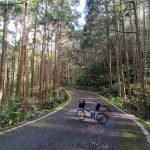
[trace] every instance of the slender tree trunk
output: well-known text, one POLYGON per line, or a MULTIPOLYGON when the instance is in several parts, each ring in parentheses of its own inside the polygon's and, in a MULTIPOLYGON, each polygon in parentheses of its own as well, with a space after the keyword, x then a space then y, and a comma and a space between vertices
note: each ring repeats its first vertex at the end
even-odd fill
POLYGON ((137 50, 139 65, 140 81, 141 88, 140 93, 141 93, 141 97, 143 100, 143 104, 144 118, 147 119, 148 115, 148 109, 146 97, 145 92, 146 94, 146 90, 144 82, 144 71, 142 61, 142 57, 141 53, 142 55, 141 46, 139 35, 138 19, 137 14, 137 10, 135 2, 133 0, 132 5, 133 3, 134 16, 135 20, 136 34, 136 38, 137 50))
POLYGON ((123 44, 125 51, 125 58, 126 68, 127 80, 127 84, 128 98, 131 99, 131 95, 130 80, 129 65, 128 50, 127 43, 126 39, 125 26, 123 15, 122 8, 122 0, 120 0, 121 15, 122 17, 121 21, 122 27, 123 33, 124 31, 123 38, 123 44))
POLYGON ((17 40, 18 26, 18 25, 17 20, 15 25, 16 27, 16 33, 14 39, 15 37, 15 41, 14 52, 12 60, 11 73, 11 77, 10 90, 10 96, 13 96, 14 92, 14 88, 15 78, 15 72, 16 58, 16 52, 17 40))
POLYGON ((58 31, 59 29, 58 34, 59 34, 58 37, 57 50, 57 87, 59 87, 61 82, 61 36, 62 28, 62 24, 60 21, 58 28, 59 28, 58 31))
MULTIPOLYGON (((40 66, 38 60, 38 58, 36 58, 36 81, 39 81, 40 79, 40 66)), ((39 96, 39 84, 41 83, 37 82, 36 83, 36 95, 39 96)))
POLYGON ((53 74, 52 76, 52 71, 53 67, 52 69, 53 57, 53 36, 51 32, 51 41, 50 45, 51 45, 50 58, 50 86, 52 89, 52 80, 53 74))
POLYGON ((51 87, 51 82, 52 72, 51 74, 52 70, 52 66, 51 53, 50 48, 51 50, 50 46, 51 48, 51 43, 50 42, 52 39, 52 35, 51 37, 50 32, 48 32, 48 36, 47 47, 47 70, 46 68, 47 72, 47 88, 50 89, 51 87))
MULTIPOLYGON (((44 23, 43 32, 42 47, 41 60, 40 73, 40 77, 39 92, 39 97, 41 101, 42 99, 42 95, 44 91, 44 87, 45 83, 44 77, 45 73, 44 75, 45 60, 45 56, 46 44, 46 20, 44 23)), ((45 3, 45 14, 47 17, 47 0, 45 3)))
POLYGON ((34 80, 35 82, 34 78, 34 74, 35 68, 34 70, 35 62, 35 56, 36 42, 37 26, 37 15, 36 13, 35 22, 34 32, 33 45, 32 53, 31 64, 31 96, 33 96, 34 90, 34 80))
MULTIPOLYGON (((120 74, 120 61, 119 57, 120 49, 120 42, 119 33, 120 32, 116 32, 116 49, 115 47, 116 51, 115 49, 116 57, 117 71, 117 85, 118 89, 117 87, 118 91, 118 96, 121 97, 121 89, 120 74)), ((119 26, 118 19, 116 19, 115 24, 116 27, 115 27, 117 31, 119 31, 119 26)), ((114 14, 117 18, 116 10, 116 7, 115 0, 113 0, 114 6, 114 14)))
POLYGON ((14 92, 14 88, 15 76, 15 71, 16 57, 14 52, 14 55, 12 59, 12 65, 11 69, 12 67, 11 72, 11 77, 10 90, 10 96, 13 96, 14 92))
POLYGON ((54 58, 54 65, 53 78, 53 92, 56 88, 56 82, 57 68, 57 63, 56 65, 57 59, 57 47, 56 49, 57 42, 57 38, 58 38, 56 33, 55 38, 55 45, 54 58))
MULTIPOLYGON (((135 45, 136 41, 135 35, 131 36, 133 37, 132 42, 133 43, 132 46, 132 62, 133 74, 134 84, 138 83, 137 82, 137 70, 136 57, 136 43, 135 45)), ((130 31, 134 31, 134 26, 133 28, 132 19, 130 15, 130 31)))
POLYGON ((43 85, 44 81, 44 63, 45 57, 44 59, 45 47, 45 42, 46 38, 45 35, 46 37, 45 33, 46 35, 45 31, 45 27, 44 26, 43 35, 42 49, 41 57, 41 61, 40 72, 40 78, 39 91, 39 97, 41 101, 42 97, 42 93, 44 92, 44 83, 43 85))
POLYGON ((147 69, 146 71, 147 65, 147 59, 146 46, 146 34, 145 30, 146 22, 145 13, 146 15, 145 10, 145 3, 143 3, 144 7, 143 5, 143 49, 144 63, 144 69, 143 67, 144 71, 144 77, 145 81, 144 85, 145 83, 145 88, 147 88, 147 69))
POLYGON ((106 3, 105 7, 106 11, 106 15, 107 19, 106 28, 107 36, 106 34, 107 38, 107 44, 108 58, 108 67, 109 81, 109 91, 111 95, 112 93, 112 70, 111 57, 110 42, 110 38, 109 27, 109 23, 108 8, 108 3, 106 3))
MULTIPOLYGON (((6 93, 6 74, 7 70, 6 72, 7 66, 7 33, 8 17, 8 6, 6 5, 4 9, 4 17, 3 32, 3 38, 2 47, 1 62, 0 78, 0 106, 2 103, 2 101, 5 101, 6 93)), ((6 4, 8 1, 9 0, 5 0, 6 4)))
MULTIPOLYGON (((28 49, 26 46, 26 49, 24 57, 24 66, 23 79, 23 97, 25 101, 28 95, 28 88, 29 90, 28 86, 29 88, 28 84, 29 86, 28 73, 27 63, 28 61, 28 49)), ((26 44, 28 44, 27 42, 26 44)))
POLYGON ((7 65, 6 70, 7 70, 6 81, 6 94, 8 98, 10 95, 10 74, 9 61, 7 61, 7 65))
POLYGON ((27 27, 27 13, 28 15, 27 6, 28 8, 27 3, 25 3, 25 7, 24 22, 23 29, 22 42, 22 46, 20 60, 18 72, 17 84, 16 95, 18 97, 22 97, 26 96, 24 94, 24 89, 23 84, 25 79, 24 78, 24 72, 26 68, 25 66, 26 62, 25 63, 26 57, 25 59, 26 55, 27 39, 28 34, 27 27))

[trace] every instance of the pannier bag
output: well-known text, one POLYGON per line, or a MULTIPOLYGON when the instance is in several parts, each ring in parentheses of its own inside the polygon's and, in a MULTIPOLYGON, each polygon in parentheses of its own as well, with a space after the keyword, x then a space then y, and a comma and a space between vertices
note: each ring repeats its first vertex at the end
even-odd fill
POLYGON ((79 108, 84 108, 85 106, 85 102, 83 101, 79 101, 79 108))
POLYGON ((99 103, 97 103, 95 107, 95 109, 97 112, 100 108, 101 104, 99 103))

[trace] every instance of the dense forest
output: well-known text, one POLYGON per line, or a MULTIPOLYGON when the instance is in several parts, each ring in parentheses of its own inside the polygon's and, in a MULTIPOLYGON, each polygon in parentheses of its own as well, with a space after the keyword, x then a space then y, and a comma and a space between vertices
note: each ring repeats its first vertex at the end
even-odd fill
MULTIPOLYGON (((74 25, 77 23, 76 19, 79 14, 75 12, 77 10, 71 6, 76 5, 76 2, 71 2, 68 0, 27 0, 23 1, 17 0, 12 0, 10 1, 6 0, 4 1, 0 1, 0 43, 1 55, 0 88, 0 102, 1 110, 0 112, 2 121, 1 125, 6 120, 8 123, 8 118, 14 118, 20 120, 26 117, 25 112, 29 111, 29 118, 33 115, 33 110, 38 113, 39 107, 45 107, 51 108, 55 107, 57 100, 60 104, 65 98, 65 92, 57 92, 58 87, 61 85, 63 72, 62 73, 63 68, 67 68, 68 63, 68 59, 65 54, 67 49, 72 44, 70 40, 71 34, 74 29, 74 25)), ((10 119, 10 124, 11 124, 14 119, 10 119)))
POLYGON ((70 86, 82 89, 95 90, 101 94, 110 98, 115 97, 114 101, 120 101, 126 109, 135 109, 146 120, 150 115, 150 37, 150 0, 86 0, 85 15, 86 24, 82 27, 78 24, 78 19, 81 15, 76 9, 80 2, 79 0, 27 0, 23 1, 19 0, 0 0, 0 53, 1 57, 0 70, 0 109, 1 119, 3 122, 3 117, 11 124, 13 120, 9 118, 15 118, 20 115, 18 120, 22 120, 22 115, 28 110, 35 109, 40 106, 45 107, 55 105, 57 100, 58 104, 65 96, 64 92, 57 93, 57 89, 61 86, 70 86), (8 116, 9 120, 5 118, 8 116))
POLYGON ((83 30, 80 34, 80 48, 75 49, 71 52, 72 58, 76 56, 76 61, 83 70, 76 81, 77 85, 84 88, 93 87, 97 89, 102 94, 106 95, 110 97, 114 96, 119 98, 114 100, 118 101, 122 101, 125 108, 137 110, 145 119, 149 116, 150 108, 150 102, 149 104, 150 96, 149 94, 150 90, 150 46, 149 42, 150 8, 150 2, 147 0, 143 1, 139 0, 86 0, 86 7, 85 11, 86 15, 86 23, 83 30))

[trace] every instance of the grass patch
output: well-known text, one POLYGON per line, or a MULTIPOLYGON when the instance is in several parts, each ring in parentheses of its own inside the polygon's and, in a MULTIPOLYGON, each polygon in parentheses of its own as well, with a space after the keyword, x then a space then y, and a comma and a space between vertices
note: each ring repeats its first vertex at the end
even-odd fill
POLYGON ((145 125, 145 126, 150 128, 150 120, 144 121, 146 120, 140 119, 139 118, 139 122, 140 122, 145 125))
POLYGON ((110 96, 108 98, 109 102, 110 101, 114 104, 120 108, 124 108, 124 100, 118 97, 110 96))
POLYGON ((148 125, 150 128, 150 121, 145 121, 146 125, 148 125))

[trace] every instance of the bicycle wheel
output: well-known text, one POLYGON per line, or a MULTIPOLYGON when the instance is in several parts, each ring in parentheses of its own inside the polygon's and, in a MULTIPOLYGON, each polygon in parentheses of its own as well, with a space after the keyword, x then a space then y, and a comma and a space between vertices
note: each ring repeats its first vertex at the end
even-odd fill
POLYGON ((85 114, 84 110, 78 110, 76 113, 76 117, 80 120, 84 120, 85 118, 85 114))
POLYGON ((108 120, 108 118, 106 114, 102 113, 98 113, 96 116, 96 119, 99 124, 105 124, 108 120))

